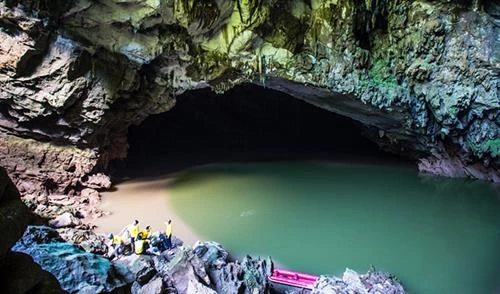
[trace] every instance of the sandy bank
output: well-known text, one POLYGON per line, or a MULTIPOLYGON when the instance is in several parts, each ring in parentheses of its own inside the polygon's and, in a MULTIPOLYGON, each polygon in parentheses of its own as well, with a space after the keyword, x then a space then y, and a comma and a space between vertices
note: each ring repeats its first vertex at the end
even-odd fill
POLYGON ((95 220, 94 224, 98 226, 96 231, 103 233, 112 232, 117 233, 126 225, 130 223, 135 219, 139 220, 141 229, 148 225, 152 226, 153 231, 165 229, 164 221, 172 218, 174 234, 185 242, 191 245, 202 238, 197 234, 180 218, 176 214, 170 204, 170 196, 168 192, 168 185, 173 178, 172 174, 159 177, 153 178, 145 178, 126 181, 115 186, 114 191, 102 193, 102 200, 101 207, 105 210, 110 212, 111 214, 95 220))

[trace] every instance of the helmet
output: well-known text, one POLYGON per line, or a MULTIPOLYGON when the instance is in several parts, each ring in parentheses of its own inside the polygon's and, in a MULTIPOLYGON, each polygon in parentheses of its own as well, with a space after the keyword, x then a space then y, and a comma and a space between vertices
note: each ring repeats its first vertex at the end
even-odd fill
POLYGON ((108 235, 108 239, 113 239, 113 233, 109 233, 108 235))

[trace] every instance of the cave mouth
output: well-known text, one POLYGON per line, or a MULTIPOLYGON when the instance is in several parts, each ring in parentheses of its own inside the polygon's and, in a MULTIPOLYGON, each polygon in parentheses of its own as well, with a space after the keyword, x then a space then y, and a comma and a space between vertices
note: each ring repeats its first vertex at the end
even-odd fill
POLYGON ((375 143, 362 136, 362 125, 351 119, 320 108, 279 91, 266 88, 253 84, 242 84, 220 95, 207 88, 189 91, 177 97, 176 107, 167 112, 150 116, 142 124, 130 127, 128 135, 129 150, 127 160, 111 163, 111 175, 116 178, 123 178, 162 175, 198 165, 221 162, 308 160, 337 160, 353 162, 404 163, 403 159, 382 151, 375 143))

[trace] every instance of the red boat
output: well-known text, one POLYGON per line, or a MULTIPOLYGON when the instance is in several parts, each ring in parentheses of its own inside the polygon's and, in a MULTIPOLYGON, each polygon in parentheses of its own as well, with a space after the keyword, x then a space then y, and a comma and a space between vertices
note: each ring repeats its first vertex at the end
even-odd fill
POLYGON ((312 289, 314 284, 319 278, 318 276, 302 273, 291 271, 279 269, 275 269, 272 274, 272 275, 267 278, 271 282, 277 283, 289 286, 300 288, 308 289, 312 289))

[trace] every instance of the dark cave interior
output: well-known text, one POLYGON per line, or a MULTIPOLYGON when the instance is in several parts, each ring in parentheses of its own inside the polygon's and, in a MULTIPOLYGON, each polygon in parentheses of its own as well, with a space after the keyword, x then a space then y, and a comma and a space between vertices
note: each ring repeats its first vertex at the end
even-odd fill
POLYGON ((129 130, 129 152, 126 160, 115 162, 111 165, 111 172, 114 177, 129 177, 152 176, 178 171, 192 166, 216 162, 266 161, 283 160, 327 160, 386 162, 403 162, 400 158, 382 151, 375 143, 362 136, 362 128, 357 122, 349 118, 322 109, 283 93, 252 84, 245 84, 236 87, 220 96, 208 89, 190 91, 178 96, 176 106, 168 112, 151 116, 138 126, 132 126, 129 130))

